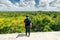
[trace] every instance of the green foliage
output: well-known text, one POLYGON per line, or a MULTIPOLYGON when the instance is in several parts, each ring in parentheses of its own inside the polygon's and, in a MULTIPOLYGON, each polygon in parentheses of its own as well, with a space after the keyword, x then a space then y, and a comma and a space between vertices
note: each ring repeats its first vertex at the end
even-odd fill
POLYGON ((24 20, 26 15, 29 15, 30 19, 31 17, 32 23, 33 24, 32 27, 31 31, 34 32, 39 32, 37 31, 41 32, 39 31, 43 32, 54 31, 60 31, 60 12, 43 12, 37 11, 39 12, 0 12, 0 34, 5 33, 18 33, 25 32, 24 24, 24 20))

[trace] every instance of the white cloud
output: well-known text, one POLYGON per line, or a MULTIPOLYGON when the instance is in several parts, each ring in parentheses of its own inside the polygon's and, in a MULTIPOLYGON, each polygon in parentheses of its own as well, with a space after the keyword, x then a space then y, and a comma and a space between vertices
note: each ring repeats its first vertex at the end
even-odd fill
MULTIPOLYGON (((50 10, 50 11, 57 11, 58 10, 58 11, 60 11, 60 8, 59 8, 60 6, 59 5, 60 5, 60 3, 57 4, 53 4, 56 5, 56 7, 50 7, 48 6, 49 4, 48 3, 54 0, 45 0, 46 1, 42 0, 44 3, 47 2, 47 5, 46 5, 47 7, 44 6, 44 7, 39 7, 39 8, 36 8, 35 5, 36 4, 34 0, 29 0, 28 2, 24 0, 21 0, 20 3, 17 2, 14 4, 10 2, 9 0, 0 0, 0 11, 38 11, 38 10, 44 10, 44 11, 46 10, 49 11, 50 10), (57 8, 57 7, 59 7, 57 8), (57 10, 56 9, 57 9, 57 10)), ((41 6, 41 4, 38 5, 41 6)), ((43 4, 42 5, 43 5, 43 4)))

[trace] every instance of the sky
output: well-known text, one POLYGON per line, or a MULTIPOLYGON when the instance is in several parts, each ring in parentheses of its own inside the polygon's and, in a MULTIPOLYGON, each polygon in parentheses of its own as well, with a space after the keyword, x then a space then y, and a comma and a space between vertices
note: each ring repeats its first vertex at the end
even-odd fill
POLYGON ((0 0, 0 11, 60 11, 60 1, 58 0, 0 0))

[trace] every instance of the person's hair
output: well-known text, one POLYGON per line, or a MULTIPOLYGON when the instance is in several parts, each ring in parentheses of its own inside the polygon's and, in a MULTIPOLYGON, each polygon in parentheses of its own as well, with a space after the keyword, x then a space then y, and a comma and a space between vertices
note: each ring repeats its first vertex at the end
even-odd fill
POLYGON ((25 17, 30 17, 28 15, 25 17))

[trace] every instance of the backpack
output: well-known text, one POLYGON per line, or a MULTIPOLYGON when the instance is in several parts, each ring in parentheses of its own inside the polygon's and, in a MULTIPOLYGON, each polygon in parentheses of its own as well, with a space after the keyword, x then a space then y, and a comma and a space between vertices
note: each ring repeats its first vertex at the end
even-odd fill
POLYGON ((25 26, 30 26, 31 20, 29 19, 25 19, 24 23, 25 21, 25 26))

